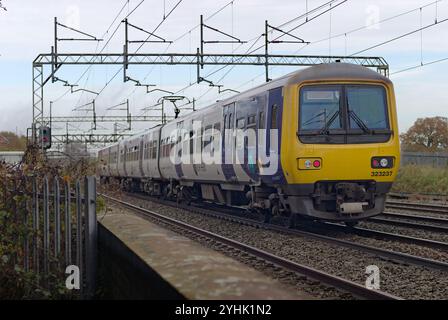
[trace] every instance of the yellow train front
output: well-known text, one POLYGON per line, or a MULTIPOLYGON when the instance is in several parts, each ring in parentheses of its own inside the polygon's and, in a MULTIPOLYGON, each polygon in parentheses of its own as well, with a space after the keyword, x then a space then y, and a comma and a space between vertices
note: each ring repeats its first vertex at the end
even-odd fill
POLYGON ((335 63, 309 68, 290 78, 283 88, 283 101, 284 105, 282 117, 281 154, 280 158, 282 171, 287 183, 281 186, 279 194, 280 206, 289 212, 327 220, 354 221, 379 214, 384 210, 385 199, 397 174, 400 159, 396 107, 393 85, 389 79, 376 72, 363 67, 340 63, 335 63))

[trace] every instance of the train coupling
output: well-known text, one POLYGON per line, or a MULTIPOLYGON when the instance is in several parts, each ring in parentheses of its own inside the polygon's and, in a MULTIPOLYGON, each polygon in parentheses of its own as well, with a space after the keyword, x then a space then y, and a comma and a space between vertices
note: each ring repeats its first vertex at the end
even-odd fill
POLYGON ((336 211, 342 214, 355 214, 364 212, 369 205, 369 201, 366 201, 367 196, 367 192, 365 187, 357 183, 347 182, 340 182, 335 185, 336 193, 336 211))

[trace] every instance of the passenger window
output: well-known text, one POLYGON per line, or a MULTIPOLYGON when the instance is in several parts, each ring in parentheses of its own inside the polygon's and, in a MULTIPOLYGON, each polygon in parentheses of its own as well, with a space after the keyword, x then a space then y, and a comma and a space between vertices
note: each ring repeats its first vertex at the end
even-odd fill
POLYGON ((278 113, 278 105, 274 104, 273 106, 272 104, 271 123, 271 129, 277 129, 278 127, 277 123, 278 113))
POLYGON ((251 115, 248 117, 247 126, 248 127, 254 127, 256 123, 256 117, 255 115, 251 115))
POLYGON ((237 128, 239 129, 243 129, 245 126, 245 118, 240 118, 238 119, 237 120, 237 128))
POLYGON ((192 129, 189 134, 190 138, 189 149, 190 147, 190 155, 194 154, 193 153, 193 141, 194 133, 192 129))
POLYGON ((157 140, 154 140, 153 143, 153 156, 152 154, 153 159, 156 159, 157 157, 157 146, 158 148, 157 144, 157 140))
POLYGON ((206 127, 205 128, 203 136, 203 148, 205 148, 209 143, 210 145, 211 140, 211 136, 212 134, 211 129, 212 131, 212 126, 210 125, 206 127))
POLYGON ((258 128, 260 129, 264 129, 265 127, 265 116, 264 111, 261 111, 259 114, 259 121, 258 128))

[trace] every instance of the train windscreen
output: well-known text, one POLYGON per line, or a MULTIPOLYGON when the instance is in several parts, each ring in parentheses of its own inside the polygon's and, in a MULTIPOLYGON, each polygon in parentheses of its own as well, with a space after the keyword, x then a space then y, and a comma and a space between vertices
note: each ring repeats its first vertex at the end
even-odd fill
POLYGON ((360 85, 342 84, 340 85, 306 85, 300 89, 299 97, 299 129, 298 134, 303 142, 311 142, 348 143, 379 142, 386 141, 391 134, 388 113, 385 87, 378 85, 360 85), (360 140, 354 137, 359 136, 360 140))

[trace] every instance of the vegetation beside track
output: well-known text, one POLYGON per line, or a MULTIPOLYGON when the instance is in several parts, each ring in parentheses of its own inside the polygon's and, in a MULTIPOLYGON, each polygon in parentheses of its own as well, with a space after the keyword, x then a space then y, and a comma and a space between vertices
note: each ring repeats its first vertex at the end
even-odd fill
POLYGON ((407 165, 400 168, 397 178, 392 188, 392 192, 399 192, 419 194, 435 194, 448 195, 448 167, 444 168, 436 168, 424 166, 407 165))
MULTIPOLYGON (((66 289, 65 284, 66 275, 60 272, 51 271, 48 275, 43 276, 42 272, 26 271, 24 264, 25 257, 24 244, 25 237, 29 239, 29 247, 31 251, 34 233, 31 219, 26 223, 26 214, 31 204, 31 193, 32 189, 31 178, 35 177, 40 185, 44 176, 52 177, 58 176, 67 181, 74 181, 88 175, 95 175, 95 163, 84 159, 77 161, 73 159, 63 162, 54 162, 44 158, 39 149, 30 145, 25 152, 22 162, 14 165, 0 162, 0 176, 2 177, 0 185, 0 300, 11 299, 76 299, 76 295, 66 289)), ((104 199, 98 199, 98 211, 104 207, 104 199)), ((60 260, 54 259, 49 264, 59 264, 60 260)), ((41 221, 39 231, 43 229, 43 221, 41 221)), ((33 260, 31 255, 29 250, 28 255, 29 259, 33 260)), ((54 223, 51 218, 50 224, 54 223)))

